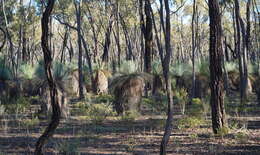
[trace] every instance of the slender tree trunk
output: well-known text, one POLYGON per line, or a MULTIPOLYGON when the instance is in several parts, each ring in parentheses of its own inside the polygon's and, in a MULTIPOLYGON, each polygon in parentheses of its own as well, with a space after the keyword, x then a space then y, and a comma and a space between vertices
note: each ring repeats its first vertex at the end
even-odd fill
POLYGON ((52 114, 51 121, 49 125, 41 136, 38 140, 36 144, 35 155, 39 155, 43 154, 42 149, 42 148, 47 142, 49 138, 53 135, 55 130, 58 126, 60 121, 61 111, 58 101, 57 90, 55 81, 54 81, 51 68, 52 64, 52 54, 48 45, 49 37, 48 38, 49 30, 49 26, 48 28, 49 22, 49 18, 53 9, 55 1, 56 0, 48 0, 47 6, 43 14, 41 21, 42 31, 41 44, 44 56, 44 64, 45 72, 49 88, 51 100, 52 110, 52 114))
POLYGON ((170 13, 169 0, 164 0, 165 6, 166 15, 165 40, 165 45, 166 53, 164 59, 162 62, 163 72, 166 83, 166 88, 168 103, 168 108, 166 124, 164 134, 161 142, 160 149, 160 155, 165 155, 166 153, 166 149, 168 141, 169 141, 172 129, 173 113, 173 100, 171 86, 171 80, 169 77, 169 67, 171 60, 172 51, 171 46, 171 32, 170 17, 170 13))
POLYGON ((209 0, 208 3, 209 7, 210 27, 210 46, 209 50, 210 60, 210 79, 211 97, 210 101, 211 105, 212 115, 212 125, 213 131, 215 134, 219 131, 218 130, 226 126, 226 122, 224 104, 224 97, 223 76, 222 65, 223 57, 223 53, 221 37, 222 35, 221 21, 221 17, 219 9, 219 5, 218 0, 209 0))
POLYGON ((151 64, 151 58, 153 47, 153 38, 152 25, 151 8, 149 5, 150 5, 150 0, 145 0, 145 8, 146 22, 144 34, 145 42, 145 46, 144 63, 144 68, 145 72, 150 73, 151 73, 152 69, 151 64))
POLYGON ((83 82, 83 77, 82 60, 82 48, 81 31, 81 5, 80 7, 81 0, 79 3, 75 1, 74 2, 74 3, 76 11, 77 27, 78 43, 78 51, 79 49, 78 58, 78 75, 79 81, 78 79, 79 89, 79 98, 82 99, 84 98, 83 85, 84 85, 83 82))
POLYGON ((191 98, 194 98, 195 96, 195 79, 196 81, 195 76, 195 57, 196 47, 197 49, 196 45, 195 30, 194 24, 197 12, 197 9, 196 0, 193 0, 193 9, 191 29, 192 29, 192 87, 191 98))

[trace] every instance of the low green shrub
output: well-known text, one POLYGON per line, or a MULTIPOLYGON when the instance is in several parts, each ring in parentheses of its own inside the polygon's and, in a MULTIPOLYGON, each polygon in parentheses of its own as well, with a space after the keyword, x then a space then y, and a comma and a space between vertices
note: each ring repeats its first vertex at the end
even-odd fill
POLYGON ((112 95, 106 94, 101 94, 96 96, 95 96, 93 101, 97 103, 110 103, 114 101, 114 97, 112 95))
POLYGON ((62 141, 58 143, 56 143, 56 148, 59 152, 61 154, 81 154, 78 151, 80 143, 80 140, 79 139, 75 139, 72 141, 62 141))
POLYGON ((200 118, 194 117, 185 117, 183 118, 179 120, 178 120, 177 124, 177 128, 181 130, 182 129, 186 129, 190 128, 193 129, 198 127, 202 125, 203 123, 204 125, 204 120, 200 118))
POLYGON ((193 98, 191 102, 192 102, 188 109, 187 110, 187 115, 190 116, 198 117, 202 117, 204 113, 204 109, 202 101, 198 98, 193 98))
POLYGON ((24 127, 29 128, 33 128, 37 125, 38 125, 40 121, 39 120, 36 116, 35 118, 22 120, 21 125, 24 127))
POLYGON ((188 101, 188 91, 187 93, 186 89, 182 88, 174 92, 175 102, 180 105, 181 111, 184 116, 185 110, 185 108, 188 101))
POLYGON ((139 115, 140 114, 136 111, 125 111, 123 115, 121 116, 121 120, 124 121, 130 122, 135 120, 139 115))
POLYGON ((248 134, 247 134, 243 132, 240 132, 236 134, 235 137, 236 140, 241 143, 246 143, 249 139, 249 138, 248 134))
POLYGON ((228 134, 230 129, 227 127, 221 127, 223 128, 219 128, 217 131, 217 134, 215 135, 222 137, 222 138, 226 135, 228 134))
POLYGON ((6 109, 6 112, 10 114, 19 114, 23 113, 27 110, 29 109, 30 105, 30 98, 24 97, 20 97, 15 101, 13 102, 15 103, 11 102, 10 104, 6 104, 4 105, 6 109))

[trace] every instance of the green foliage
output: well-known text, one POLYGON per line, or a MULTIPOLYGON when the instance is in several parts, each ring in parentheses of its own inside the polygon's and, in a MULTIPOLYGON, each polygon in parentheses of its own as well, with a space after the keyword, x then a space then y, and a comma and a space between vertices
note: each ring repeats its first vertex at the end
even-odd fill
POLYGON ((104 104, 92 104, 92 105, 88 107, 88 114, 91 120, 94 124, 99 124, 103 122, 106 118, 108 116, 113 114, 112 107, 108 106, 104 104))
POLYGON ((44 67, 44 61, 42 60, 40 60, 37 65, 35 71, 35 76, 40 79, 46 79, 46 77, 44 67))
POLYGON ((26 97, 19 97, 13 104, 12 102, 10 103, 5 105, 6 111, 7 113, 12 114, 19 114, 23 113, 27 110, 29 109, 30 105, 30 99, 26 97))
POLYGON ((114 101, 114 97, 112 95, 106 94, 101 94, 94 97, 94 102, 97 103, 110 103, 114 101))
POLYGON ((56 143, 56 147, 60 154, 79 154, 78 149, 79 149, 80 141, 79 139, 73 139, 75 140, 69 141, 65 140, 58 143, 56 143))
POLYGON ((57 61, 54 62, 53 71, 53 75, 56 80, 61 80, 68 75, 70 69, 69 66, 66 65, 57 61))
POLYGON ((182 63, 177 63, 173 65, 170 67, 170 73, 175 76, 191 75, 192 73, 192 66, 190 64, 182 63))
POLYGON ((207 61, 201 61, 203 62, 199 62, 195 64, 196 73, 200 73, 198 74, 203 75, 209 77, 209 62, 207 61))
POLYGON ((225 68, 227 72, 233 71, 237 71, 238 70, 238 66, 236 62, 225 62, 225 68))
POLYGON ((1 56, 0 58, 0 80, 4 81, 7 80, 11 80, 12 78, 11 70, 6 64, 3 58, 1 56))
POLYGON ((27 128, 33 128, 37 125, 38 125, 40 121, 39 120, 36 116, 35 118, 22 120, 21 125, 27 128))
POLYGON ((154 61, 152 64, 152 73, 155 74, 159 75, 162 74, 162 66, 160 61, 154 61))
POLYGON ((72 111, 78 115, 85 116, 93 122, 91 123, 98 124, 99 124, 103 122, 106 118, 106 117, 110 116, 114 116, 114 114, 112 106, 110 105, 104 104, 106 103, 93 104, 82 102, 80 102, 76 104, 75 103, 74 108, 76 110, 72 111))
MULTIPOLYGON (((53 75, 55 80, 61 80, 65 78, 66 78, 66 77, 71 69, 73 68, 73 65, 66 65, 57 61, 56 61, 54 62, 53 63, 53 75)), ((44 67, 44 61, 42 60, 41 59, 38 63, 37 67, 36 67, 35 72, 36 78, 37 76, 40 80, 41 79, 45 80, 46 78, 44 67)))
POLYGON ((221 127, 223 128, 219 128, 217 131, 217 134, 215 135, 222 137, 223 137, 229 133, 229 128, 227 127, 221 127))
POLYGON ((141 105, 145 105, 146 106, 152 110, 152 112, 160 112, 158 113, 165 112, 167 109, 167 100, 166 96, 163 96, 162 99, 163 100, 159 102, 152 98, 142 98, 141 105))
POLYGON ((36 69, 35 67, 29 64, 23 64, 21 65, 20 66, 18 70, 20 75, 21 76, 25 78, 25 79, 29 79, 30 80, 34 78, 35 77, 35 73, 36 69))
POLYGON ((238 132, 235 136, 235 138, 238 142, 243 143, 244 143, 248 142, 249 138, 248 134, 247 134, 243 132, 238 132))
POLYGON ((128 74, 134 73, 138 71, 138 63, 135 62, 130 60, 131 61, 124 61, 120 66, 119 71, 123 73, 128 74))
POLYGON ((201 100, 198 98, 193 98, 191 102, 192 102, 188 109, 187 110, 188 117, 189 116, 202 117, 204 112, 203 104, 201 100))
POLYGON ((198 134, 197 133, 193 133, 188 136, 193 140, 197 140, 198 138, 198 134))
POLYGON ((0 116, 5 114, 5 106, 1 104, 1 101, 0 103, 0 116))
POLYGON ((177 126, 179 130, 180 128, 180 130, 189 128, 193 129, 198 127, 205 123, 206 122, 202 119, 197 117, 185 117, 183 118, 179 120, 178 119, 177 126))
POLYGON ((188 99, 188 92, 183 88, 179 89, 181 90, 177 90, 174 92, 175 102, 180 105, 182 112, 183 115, 185 112, 185 107, 187 103, 188 99))
POLYGON ((140 114, 136 111, 125 111, 123 115, 121 116, 121 120, 124 121, 130 122, 135 120, 140 114))

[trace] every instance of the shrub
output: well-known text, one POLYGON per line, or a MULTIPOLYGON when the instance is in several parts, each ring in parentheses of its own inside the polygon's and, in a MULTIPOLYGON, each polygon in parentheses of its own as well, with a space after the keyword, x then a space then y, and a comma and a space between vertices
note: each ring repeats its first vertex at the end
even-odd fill
POLYGON ((192 66, 188 64, 184 63, 178 63, 174 64, 171 68, 170 66, 170 73, 175 76, 183 76, 184 74, 187 75, 191 75, 192 73, 192 66))
POLYGON ((167 99, 168 98, 164 97, 163 96, 162 101, 158 102, 157 103, 156 99, 146 98, 142 98, 142 100, 141 105, 145 105, 146 106, 150 109, 151 109, 152 112, 165 112, 167 109, 167 99))
POLYGON ((114 101, 114 97, 110 95, 106 94, 102 94, 95 96, 94 101, 94 102, 99 103, 110 103, 114 101))
POLYGON ((189 105, 189 109, 187 109, 187 112, 188 116, 201 117, 203 116, 204 111, 203 107, 202 103, 203 105, 202 101, 198 98, 193 98, 191 102, 192 102, 190 106, 189 105))
POLYGON ((136 111, 125 111, 123 115, 121 115, 121 120, 124 121, 130 122, 135 120, 139 115, 140 114, 136 111))
POLYGON ((187 128, 192 128, 192 129, 196 128, 200 126, 204 123, 204 120, 201 119, 196 117, 185 117, 179 120, 178 121, 177 125, 178 129, 181 129, 179 130, 187 128))
POLYGON ((187 104, 188 98, 188 92, 183 88, 182 88, 179 90, 174 92, 176 102, 180 105, 181 111, 183 115, 185 112, 186 102, 187 104))
POLYGON ((67 141, 64 140, 64 141, 57 143, 56 142, 56 147, 58 150, 60 154, 79 154, 78 149, 80 144, 80 140, 78 139, 76 139, 72 141, 71 142, 67 141))
POLYGON ((39 124, 39 120, 36 116, 35 118, 22 120, 21 125, 27 128, 32 128, 39 124))
POLYGON ((248 141, 249 137, 246 133, 242 132, 238 132, 235 136, 235 138, 238 142, 242 143, 246 143, 248 141))
POLYGON ((135 62, 130 60, 131 61, 124 61, 120 66, 119 71, 123 73, 129 74, 134 73, 138 71, 138 63, 135 62))
POLYGON ((0 57, 0 80, 4 81, 7 80, 11 80, 12 78, 11 68, 6 65, 4 59, 0 57))
POLYGON ((7 113, 12 114, 19 114, 24 113, 28 108, 29 110, 30 105, 30 101, 29 98, 23 97, 19 97, 15 102, 15 103, 6 104, 5 106, 7 113))
POLYGON ((108 106, 104 104, 92 104, 92 105, 88 107, 88 114, 91 120, 94 124, 98 124, 103 122, 106 118, 107 116, 112 115, 113 111, 112 112, 112 107, 108 106))
POLYGON ((217 131, 217 134, 215 135, 222 137, 222 138, 229 133, 229 128, 227 127, 221 127, 223 128, 219 128, 217 131))
POLYGON ((25 79, 29 79, 30 80, 34 78, 35 76, 35 74, 36 68, 29 64, 23 64, 19 67, 18 71, 19 70, 20 77, 21 76, 25 78, 25 79))

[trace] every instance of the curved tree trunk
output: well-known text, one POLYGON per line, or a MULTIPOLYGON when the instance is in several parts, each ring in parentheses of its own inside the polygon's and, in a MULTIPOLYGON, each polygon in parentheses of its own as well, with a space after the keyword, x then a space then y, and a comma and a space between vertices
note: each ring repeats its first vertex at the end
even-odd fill
POLYGON ((213 132, 216 134, 220 128, 224 127, 226 124, 225 116, 224 103, 224 93, 223 74, 222 69, 223 53, 221 37, 222 32, 221 23, 221 18, 219 8, 218 0, 209 0, 209 6, 210 28, 210 46, 209 50, 210 62, 210 79, 211 97, 210 101, 211 105, 212 115, 212 122, 213 132))
POLYGON ((161 155, 165 155, 166 153, 166 149, 168 141, 169 141, 172 129, 173 113, 173 100, 171 88, 171 79, 169 76, 169 67, 172 53, 171 46, 171 34, 170 17, 170 13, 169 0, 164 0, 165 6, 166 15, 165 40, 165 47, 166 51, 165 55, 164 60, 162 60, 163 73, 166 83, 166 88, 168 103, 168 108, 166 124, 164 134, 161 142, 160 149, 160 153, 161 155))
POLYGON ((41 136, 38 140, 36 144, 35 155, 39 155, 43 154, 42 149, 43 145, 47 143, 48 139, 53 135, 55 130, 58 126, 60 121, 61 112, 60 107, 58 102, 57 93, 56 83, 55 83, 53 78, 51 69, 52 63, 52 54, 48 45, 49 37, 48 38, 49 28, 48 26, 49 22, 49 18, 53 9, 55 1, 56 0, 48 0, 48 3, 45 11, 43 14, 41 21, 42 31, 41 44, 44 56, 44 60, 45 64, 44 63, 45 72, 50 90, 51 103, 52 107, 52 112, 53 110, 51 121, 49 125, 41 136))

